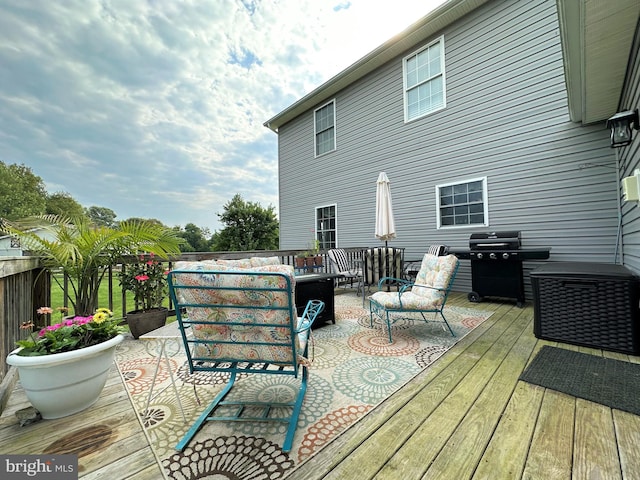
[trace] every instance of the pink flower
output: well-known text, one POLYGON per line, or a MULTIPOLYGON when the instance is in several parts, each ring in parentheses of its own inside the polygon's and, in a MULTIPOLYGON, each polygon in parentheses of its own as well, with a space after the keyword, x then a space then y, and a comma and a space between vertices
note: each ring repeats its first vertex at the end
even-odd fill
POLYGON ((149 279, 149 276, 142 274, 143 275, 138 275, 134 277, 137 281, 145 281, 149 279))
POLYGON ((87 323, 89 323, 93 320, 92 316, 85 317, 77 316, 73 318, 72 324, 83 325, 87 323))
POLYGON ((40 307, 40 308, 36 310, 37 314, 49 314, 53 313, 53 309, 50 307, 40 307))
POLYGON ((63 325, 59 323, 57 324, 44 327, 42 330, 41 329, 38 335, 41 337, 45 335, 47 332, 51 332, 54 331, 63 326, 63 325))

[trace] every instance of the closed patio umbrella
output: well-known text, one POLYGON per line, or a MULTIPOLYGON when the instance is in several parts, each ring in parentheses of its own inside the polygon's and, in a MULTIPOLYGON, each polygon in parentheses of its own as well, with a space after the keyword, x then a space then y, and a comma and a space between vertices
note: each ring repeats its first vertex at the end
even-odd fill
POLYGON ((387 241, 396 238, 395 222, 393 214, 391 193, 390 188, 390 182, 385 172, 381 172, 377 180, 376 203, 376 221, 375 234, 376 238, 385 241, 385 248, 387 245, 387 241))

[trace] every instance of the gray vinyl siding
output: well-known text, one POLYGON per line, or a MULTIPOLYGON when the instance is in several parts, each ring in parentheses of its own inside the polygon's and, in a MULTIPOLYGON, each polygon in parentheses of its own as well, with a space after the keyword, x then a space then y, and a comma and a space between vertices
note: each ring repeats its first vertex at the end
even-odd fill
MULTIPOLYGON (((384 170, 390 179, 398 238, 388 244, 406 249, 406 258, 420 258, 432 243, 467 248, 470 233, 488 230, 522 230, 524 247, 551 246, 553 261, 581 261, 612 262, 616 251, 618 200, 615 152, 609 146, 608 132, 603 124, 583 127, 569 120, 555 0, 492 1, 423 43, 407 48, 405 53, 332 97, 336 99, 337 150, 316 159, 313 155, 313 109, 279 129, 281 248, 303 248, 313 233, 314 207, 336 203, 339 247, 380 245, 374 234, 376 178, 384 170), (439 36, 444 35, 447 108, 410 122, 404 123, 402 58, 439 36), (487 176, 490 227, 436 229, 435 185, 487 176)), ((463 261, 453 289, 469 292, 471 285, 469 261, 463 261)), ((525 262, 527 298, 531 298, 528 272, 540 263, 525 262)))
MULTIPOLYGON (((635 202, 623 202, 621 210, 622 214, 623 236, 624 247, 623 254, 624 264, 640 276, 640 205, 635 202)), ((629 58, 630 58, 623 94, 619 106, 619 111, 640 108, 640 58, 640 23, 636 30, 635 41, 629 58)), ((640 167, 640 130, 635 130, 632 145, 617 149, 620 159, 621 178, 632 175, 635 169, 640 167)))

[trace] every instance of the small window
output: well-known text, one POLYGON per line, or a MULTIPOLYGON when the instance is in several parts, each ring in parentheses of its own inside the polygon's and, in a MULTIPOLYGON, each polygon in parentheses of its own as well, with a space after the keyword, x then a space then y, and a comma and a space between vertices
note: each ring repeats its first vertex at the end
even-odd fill
POLYGON ((335 99, 319 109, 315 110, 314 117, 315 143, 315 155, 316 157, 335 150, 336 149, 335 124, 335 99))
POLYGON ((410 121, 446 107, 445 82, 444 38, 442 37, 418 51, 406 57, 403 61, 405 121, 410 121))
POLYGON ((487 185, 487 179, 485 178, 471 180, 463 182, 446 184, 436 186, 436 199, 438 211, 437 216, 437 228, 441 228, 467 226, 488 226, 487 185))
POLYGON ((318 240, 320 249, 330 249, 336 247, 336 205, 330 205, 328 206, 320 207, 316 208, 316 239, 318 240))

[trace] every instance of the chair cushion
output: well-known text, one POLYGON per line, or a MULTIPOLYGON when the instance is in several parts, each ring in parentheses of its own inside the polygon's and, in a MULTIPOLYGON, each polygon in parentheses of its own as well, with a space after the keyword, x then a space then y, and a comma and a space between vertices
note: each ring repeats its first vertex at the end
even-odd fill
POLYGON ((416 277, 415 283, 416 287, 412 287, 411 291, 418 296, 426 298, 428 302, 435 304, 442 301, 445 295, 445 291, 448 287, 458 263, 458 259, 454 255, 438 256, 426 254, 423 259, 421 267, 416 277), (435 288, 421 288, 419 285, 433 287, 435 288))
POLYGON ((338 268, 336 273, 349 272, 349 266, 346 251, 343 249, 331 249, 327 252, 329 257, 332 262, 332 266, 338 268))
POLYGON ((446 245, 431 245, 428 249, 427 253, 433 255, 439 256, 447 254, 448 248, 446 245))
MULTIPOLYGON (((176 282, 183 285, 197 286, 238 287, 238 290, 178 289, 179 299, 183 303, 238 305, 238 308, 218 308, 214 306, 194 308, 187 307, 188 320, 192 322, 217 322, 213 323, 193 324, 192 329, 194 338, 221 342, 225 341, 233 343, 196 344, 194 355, 198 357, 219 360, 240 359, 262 361, 269 363, 291 364, 293 360, 293 350, 291 345, 274 345, 273 342, 284 343, 291 342, 292 334, 292 327, 297 329, 298 318, 291 319, 290 309, 258 309, 254 307, 287 307, 291 300, 293 315, 296 311, 294 301, 295 279, 293 266, 284 265, 271 265, 250 268, 251 275, 224 275, 224 272, 244 272, 242 268, 217 264, 215 268, 216 273, 206 274, 176 274, 176 282), (279 291, 251 290, 255 288, 274 286, 286 289, 287 282, 285 277, 268 275, 252 275, 261 272, 283 273, 289 280, 289 290, 279 291), (269 323, 283 327, 263 327, 259 323, 269 323), (246 325, 225 325, 225 322, 238 322, 246 325), (247 343, 265 343, 265 345, 247 345, 247 343)), ((200 262, 184 262, 181 269, 197 272, 205 270, 200 262)), ((301 339, 296 334, 295 338, 298 361, 303 364, 301 339)))
MULTIPOLYGON (((309 340, 311 329, 307 329, 298 333, 298 346, 300 355, 298 359, 300 364, 310 366, 311 362, 305 357, 303 355, 306 350, 307 344, 309 340)), ((301 330, 300 329, 303 322, 303 317, 298 317, 297 330, 301 330)))
POLYGON ((359 267, 350 265, 345 249, 330 249, 327 253, 330 261, 330 265, 333 273, 339 274, 345 277, 355 278, 362 275, 361 269, 359 267))
POLYGON ((279 257, 275 256, 270 257, 251 257, 249 260, 252 267, 266 266, 271 265, 277 265, 281 264, 279 257))
POLYGON ((365 284, 370 285, 377 285, 381 278, 386 277, 402 278, 403 274, 403 250, 392 247, 380 247, 365 250, 364 255, 365 284))
POLYGON ((232 267, 245 268, 249 268, 252 266, 249 258, 245 258, 243 259, 220 259, 216 260, 217 264, 232 267))
POLYGON ((200 268, 203 269, 215 269, 216 266, 223 265, 229 267, 244 268, 248 269, 254 267, 273 265, 277 265, 281 264, 279 257, 275 256, 269 257, 254 257, 239 259, 232 259, 204 260, 195 262, 191 261, 182 261, 176 262, 174 268, 179 270, 186 269, 191 269, 189 265, 196 264, 207 268, 200 268))
POLYGON ((178 270, 215 270, 218 265, 217 260, 204 260, 200 261, 178 261, 173 264, 173 269, 178 270))
POLYGON ((387 292, 379 291, 370 296, 370 300, 388 309, 424 310, 428 310, 436 308, 438 303, 438 299, 432 299, 428 297, 417 295, 410 291, 403 292, 401 297, 398 292, 387 292), (402 297, 402 303, 399 301, 402 297))
POLYGON ((438 256, 426 254, 423 258, 420 270, 417 275, 416 280, 411 289, 401 293, 395 292, 384 292, 380 291, 373 294, 370 299, 378 304, 390 309, 425 310, 439 308, 443 301, 448 288, 458 263, 458 259, 454 255, 438 256))

